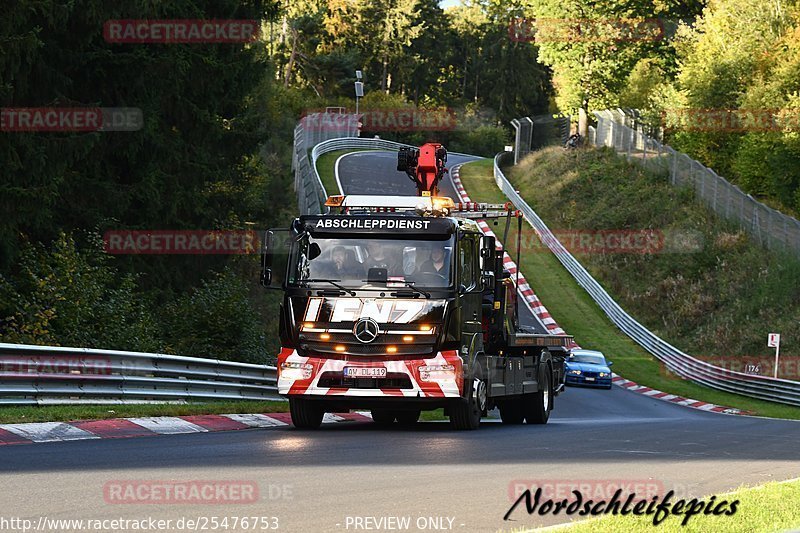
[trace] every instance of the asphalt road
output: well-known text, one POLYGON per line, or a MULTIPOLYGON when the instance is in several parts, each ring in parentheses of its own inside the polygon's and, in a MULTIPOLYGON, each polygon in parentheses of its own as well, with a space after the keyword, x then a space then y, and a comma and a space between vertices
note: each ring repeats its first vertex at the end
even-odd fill
MULTIPOLYGON (((454 432, 444 423, 421 423, 406 429, 382 430, 370 423, 336 424, 309 433, 288 427, 227 432, 0 447, 0 518, 57 519, 166 519, 226 517, 278 517, 281 531, 350 531, 389 530, 363 518, 409 517, 411 531, 424 530, 498 531, 553 524, 569 520, 563 515, 530 516, 519 507, 507 522, 502 519, 512 502, 515 486, 551 485, 567 491, 576 484, 598 497, 609 497, 619 483, 643 498, 674 489, 678 497, 717 494, 741 485, 800 477, 800 423, 702 412, 656 400, 616 387, 609 391, 571 388, 556 399, 553 415, 548 426, 507 426, 488 420, 478 432, 454 432), (253 482, 259 486, 259 496, 254 503, 174 504, 113 503, 108 492, 109 484, 137 481, 152 483, 167 480, 253 482), (442 521, 424 523, 430 517, 442 521)), ((367 166, 370 158, 359 156, 353 160, 367 166)), ((742 507, 732 521, 748 513, 742 507)))
POLYGON ((452 529, 462 531, 492 531, 556 523, 566 519, 562 516, 529 516, 520 508, 505 523, 502 518, 512 503, 510 493, 518 484, 573 483, 591 484, 590 491, 602 491, 611 483, 655 486, 658 493, 673 489, 680 497, 724 492, 743 483, 754 483, 800 476, 797 444, 800 439, 799 423, 706 413, 655 400, 616 387, 609 391, 570 388, 558 398, 551 422, 545 426, 507 426, 491 421, 475 432, 454 432, 444 423, 421 423, 411 429, 382 430, 369 423, 326 426, 313 433, 290 428, 0 447, 0 507, 4 516, 67 518, 167 518, 223 516, 278 516, 283 531, 355 531, 346 520, 365 516, 454 517, 452 529), (107 503, 103 487, 113 481, 154 481, 169 480, 223 480, 258 483, 261 497, 253 504, 159 505, 107 503))

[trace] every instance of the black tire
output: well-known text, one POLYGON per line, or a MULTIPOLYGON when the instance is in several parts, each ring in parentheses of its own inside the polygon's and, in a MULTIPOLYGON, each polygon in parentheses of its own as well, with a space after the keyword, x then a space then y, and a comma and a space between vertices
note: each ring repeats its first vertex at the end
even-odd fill
POLYGON ((416 410, 412 411, 397 411, 395 417, 399 425, 406 425, 406 426, 415 424, 418 420, 421 413, 421 411, 416 410))
POLYGON ((456 401, 449 409, 449 416, 451 427, 458 430, 473 430, 478 429, 483 411, 485 410, 487 398, 485 384, 482 380, 479 380, 479 389, 477 392, 473 390, 475 386, 469 387, 469 394, 467 398, 462 398, 456 401))
POLYGON ((501 417, 502 423, 508 425, 515 425, 522 424, 524 420, 523 400, 527 399, 523 396, 518 398, 513 398, 507 399, 498 405, 501 417))
POLYGON ((316 429, 320 427, 324 414, 324 410, 320 405, 308 400, 300 398, 290 398, 289 401, 290 412, 293 425, 298 429, 316 429))
POLYGON ((523 405, 525 419, 528 424, 547 424, 553 406, 552 401, 553 395, 552 391, 550 367, 545 365, 540 372, 539 381, 540 388, 538 392, 526 395, 523 405))
POLYGON ((380 426, 389 426, 393 424, 395 420, 396 416, 395 412, 389 410, 383 409, 372 409, 371 412, 372 418, 375 423, 380 426))

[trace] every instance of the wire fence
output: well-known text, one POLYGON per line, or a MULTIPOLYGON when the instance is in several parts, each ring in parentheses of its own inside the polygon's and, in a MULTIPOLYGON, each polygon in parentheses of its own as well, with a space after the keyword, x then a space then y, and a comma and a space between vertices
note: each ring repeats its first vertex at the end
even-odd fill
POLYGON ((636 128, 626 125, 635 119, 621 110, 605 110, 594 113, 598 121, 596 128, 590 128, 588 139, 593 146, 607 146, 650 169, 669 174, 670 184, 692 188, 698 197, 718 215, 735 222, 752 236, 754 240, 770 249, 789 251, 800 258, 800 221, 765 205, 687 155, 677 151, 646 134, 636 120, 636 128))
POLYGON ((518 164, 520 160, 533 150, 539 149, 549 145, 556 144, 563 145, 568 139, 570 132, 570 117, 558 115, 539 115, 532 117, 523 117, 511 120, 511 124, 515 130, 514 151, 514 164, 518 164))
POLYGON ((298 123, 294 131, 294 141, 292 167, 294 174, 294 185, 298 200, 298 213, 303 214, 317 214, 321 212, 326 198, 325 191, 309 157, 309 152, 316 146, 327 139, 357 137, 359 132, 358 123, 358 115, 345 113, 338 110, 330 110, 324 113, 310 113, 303 117, 298 123))

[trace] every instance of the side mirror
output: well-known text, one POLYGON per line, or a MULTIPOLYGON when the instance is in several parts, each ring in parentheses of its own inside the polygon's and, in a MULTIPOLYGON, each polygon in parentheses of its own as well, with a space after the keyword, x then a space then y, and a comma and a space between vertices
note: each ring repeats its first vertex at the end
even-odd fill
POLYGON ((272 279, 272 272, 271 268, 267 268, 262 271, 261 281, 261 285, 265 287, 269 287, 271 285, 272 279))
POLYGON ((613 363, 612 361, 608 361, 607 364, 608 367, 610 367, 614 364, 613 363))
POLYGON ((319 244, 315 243, 311 243, 309 246, 309 250, 308 254, 309 256, 309 260, 313 260, 320 256, 322 252, 320 247, 319 244))

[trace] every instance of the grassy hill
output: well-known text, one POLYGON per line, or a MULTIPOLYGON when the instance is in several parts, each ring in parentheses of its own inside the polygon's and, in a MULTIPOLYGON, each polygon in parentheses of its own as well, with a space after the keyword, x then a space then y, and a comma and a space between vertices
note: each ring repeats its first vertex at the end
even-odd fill
MULTIPOLYGON (((764 249, 734 225, 718 218, 695 199, 691 190, 670 186, 666 176, 649 172, 608 150, 565 151, 559 148, 551 148, 532 155, 511 171, 509 177, 525 198, 553 230, 577 231, 580 236, 601 229, 600 239, 608 245, 615 243, 604 239, 613 231, 623 236, 628 231, 651 230, 661 244, 643 248, 647 253, 618 253, 609 246, 602 250, 579 245, 575 255, 597 280, 602 283, 625 309, 658 335, 685 351, 704 358, 736 357, 751 360, 769 360, 773 352, 766 345, 767 332, 781 332, 783 336, 782 354, 789 361, 800 354, 800 262, 796 258, 764 249)), ((797 380, 797 365, 787 369, 797 380)))

